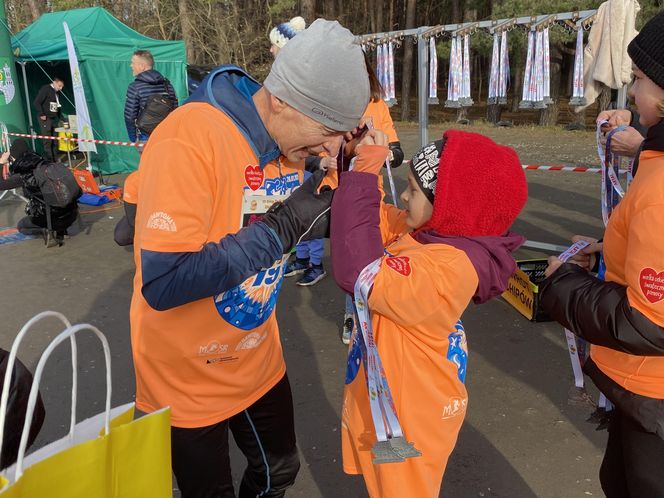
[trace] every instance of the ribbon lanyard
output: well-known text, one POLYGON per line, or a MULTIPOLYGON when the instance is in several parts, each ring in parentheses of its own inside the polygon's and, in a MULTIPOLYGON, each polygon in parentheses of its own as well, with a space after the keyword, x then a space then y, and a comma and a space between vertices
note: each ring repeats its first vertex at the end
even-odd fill
MULTIPOLYGON (((582 368, 582 358, 584 363, 588 353, 587 342, 581 338, 577 338, 569 329, 565 328, 564 330, 573 371, 575 382, 575 386, 580 389, 584 389, 584 378, 582 368)), ((578 241, 557 257, 562 261, 565 262, 590 244, 585 241, 578 241)))
POLYGON ((390 105, 394 105, 396 102, 395 79, 394 70, 394 62, 393 43, 390 41, 388 44, 388 76, 387 80, 388 84, 388 96, 390 105))
MULTIPOLYGON (((534 108, 544 108, 543 97, 544 90, 543 71, 544 68, 543 31, 537 31, 535 37, 535 55, 533 68, 534 82, 533 92, 531 96, 534 108)), ((533 85, 533 76, 531 76, 531 85, 533 85)))
MULTIPOLYGON (((596 132, 597 150, 601 165, 601 206, 604 225, 606 226, 612 211, 624 196, 625 191, 619 181, 620 166, 622 162, 622 157, 611 152, 611 141, 614 134, 624 130, 627 126, 620 126, 611 130, 607 135, 605 148, 601 143, 601 128, 609 122, 605 120, 598 123, 596 132)), ((633 160, 630 160, 628 165, 627 174, 627 187, 633 179, 633 160)))
POLYGON ((450 49, 450 57, 448 79, 447 99, 445 103, 445 107, 459 107, 458 102, 458 89, 456 79, 457 69, 456 71, 457 62, 456 58, 457 54, 457 47, 458 37, 454 36, 451 40, 450 49))
POLYGON ((531 85, 531 74, 533 63, 535 38, 533 29, 528 32, 528 44, 526 62, 524 73, 524 79, 522 93, 522 100, 519 105, 520 108, 532 108, 531 85))
POLYGON ((577 35, 575 56, 574 65, 573 92, 573 97, 570 101, 570 105, 577 106, 585 105, 587 102, 584 95, 584 80, 583 75, 584 65, 583 42, 583 30, 581 26, 577 26, 577 35))
POLYGON ((429 104, 438 104, 437 91, 437 84, 438 62, 435 40, 433 36, 429 40, 429 104))
POLYGON ((507 105, 507 92, 510 76, 509 55, 507 41, 507 31, 503 31, 501 34, 500 59, 499 81, 497 97, 498 99, 498 104, 507 105))
POLYGON ((470 106, 474 103, 471 97, 470 78, 470 34, 465 34, 463 41, 463 52, 462 75, 462 90, 460 98, 460 104, 465 107, 470 106))
POLYGON ((549 28, 545 28, 542 35, 543 69, 543 90, 542 95, 545 106, 553 103, 550 93, 550 51, 549 32, 549 28))
MULTIPOLYGON (((392 198, 394 206, 398 207, 398 199, 396 195, 396 190, 392 172, 391 163, 388 157, 385 162, 392 198)), ((366 119, 365 123, 368 129, 372 129, 374 128, 372 119, 366 119)))
POLYGON ((488 104, 492 105, 497 103, 500 74, 500 42, 498 33, 494 31, 493 40, 491 64, 489 85, 488 94, 488 104))
POLYGON ((361 330, 360 343, 371 412, 377 440, 372 449, 374 464, 401 462, 408 458, 421 456, 421 452, 417 450, 412 442, 408 442, 404 437, 396 412, 394 403, 374 338, 372 327, 371 315, 368 306, 368 297, 376 277, 380 269, 382 257, 367 265, 360 274, 354 288, 355 308, 357 315, 358 330, 361 330))

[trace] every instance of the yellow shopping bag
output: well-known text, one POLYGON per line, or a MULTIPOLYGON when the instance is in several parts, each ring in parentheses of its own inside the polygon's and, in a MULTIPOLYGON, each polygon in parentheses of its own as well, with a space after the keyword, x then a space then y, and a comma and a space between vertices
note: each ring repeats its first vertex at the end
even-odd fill
MULTIPOLYGON (((3 487, 0 491, 1 498, 113 498, 146 497, 163 498, 172 496, 170 449, 170 409, 166 408, 133 421, 135 404, 131 403, 112 409, 110 407, 111 380, 110 373, 110 353, 106 339, 100 331, 91 325, 78 325, 68 328, 54 339, 44 352, 36 368, 25 421, 31 421, 40 380, 46 360, 55 347, 81 330, 91 330, 98 336, 103 345, 107 368, 107 388, 106 411, 72 426, 69 435, 44 447, 25 457, 28 431, 23 431, 17 462, 0 473, 3 487)), ((5 403, 0 405, 0 421, 4 422, 5 403)), ((76 405, 75 393, 72 397, 72 406, 76 405)), ((75 354, 75 341, 71 346, 75 354)))

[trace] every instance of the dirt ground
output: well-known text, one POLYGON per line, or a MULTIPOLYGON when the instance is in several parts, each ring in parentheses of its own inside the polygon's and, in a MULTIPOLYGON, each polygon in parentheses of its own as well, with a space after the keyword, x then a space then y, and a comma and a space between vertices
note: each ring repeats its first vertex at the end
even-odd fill
MULTIPOLYGON (((568 392, 573 379, 561 327, 553 323, 530 323, 499 298, 482 306, 471 306, 463 317, 470 349, 467 383, 470 399, 466 420, 444 478, 442 498, 500 497, 505 498, 560 498, 602 496, 597 475, 607 434, 586 421, 591 409, 568 404, 568 392)), ((128 312, 133 274, 132 252, 114 245, 112 231, 121 214, 120 208, 83 214, 83 227, 60 248, 46 249, 40 240, 30 240, 11 245, 0 245, 1 305, 0 347, 8 348, 20 327, 33 315, 47 308, 64 312, 72 322, 93 322, 107 335, 112 349, 113 406, 134 399, 134 377, 130 346, 128 312)), ((342 395, 346 351, 338 337, 343 311, 343 296, 329 276, 313 288, 298 288, 291 279, 284 283, 278 309, 283 347, 294 394, 297 433, 302 465, 298 480, 287 496, 307 498, 366 497, 361 478, 343 475, 340 464, 339 417, 342 395)), ((575 232, 598 236, 602 231, 599 203, 599 175, 586 173, 527 172, 530 199, 514 228, 532 240, 564 245, 575 232)), ((524 163, 550 165, 565 164, 595 166, 593 133, 534 127, 497 128, 483 125, 463 129, 485 133, 499 142, 515 146, 524 163)), ((68 426, 70 378, 68 348, 61 347, 48 367, 42 389, 48 417, 38 440, 38 446, 64 435, 68 426)), ((79 348, 82 377, 79 388, 79 419, 101 411, 104 403, 103 360, 94 341, 83 336, 79 348)), ((28 339, 19 356, 33 369, 44 346, 61 330, 52 321, 38 328, 28 339)), ((0 200, 0 227, 12 226, 22 216, 23 202, 10 197, 0 200)), ((415 125, 396 123, 407 157, 417 151, 419 136, 415 125)), ((234 450, 233 463, 238 479, 244 463, 240 454, 234 450)), ((406 168, 396 170, 397 189, 404 187, 406 168)), ((435 125, 429 129, 430 140, 438 137, 447 126, 435 125)), ((546 256, 539 251, 521 250, 519 257, 546 256)), ((122 175, 108 179, 122 183, 122 175)))

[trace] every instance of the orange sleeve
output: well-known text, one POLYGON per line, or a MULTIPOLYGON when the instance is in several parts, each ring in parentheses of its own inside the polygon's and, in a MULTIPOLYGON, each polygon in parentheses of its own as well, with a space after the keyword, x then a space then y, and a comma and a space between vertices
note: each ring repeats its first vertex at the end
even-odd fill
POLYGON ((395 323, 408 327, 422 322, 435 313, 439 313, 441 306, 447 307, 452 315, 460 316, 469 303, 477 287, 478 279, 470 260, 463 252, 453 247, 440 244, 423 246, 416 251, 409 251, 409 256, 384 257, 380 270, 375 280, 369 300, 369 307, 373 313, 380 314, 395 323))
POLYGON ((135 171, 126 177, 123 188, 123 201, 132 204, 137 204, 138 198, 138 186, 139 178, 138 171, 135 171))
MULTIPOLYGON (((400 235, 408 231, 409 228, 406 224, 407 215, 405 211, 398 208, 390 204, 383 203, 381 203, 380 218, 380 227, 383 244, 386 245, 400 235)), ((384 194, 381 189, 382 196, 384 194)))
POLYGON ((664 210, 664 205, 656 204, 641 210, 634 215, 629 223, 626 252, 625 273, 628 287, 627 294, 630 305, 638 310, 659 326, 664 326, 664 252, 659 250, 664 232, 664 219, 661 214, 664 210))
POLYGON ((204 145, 199 137, 206 133, 192 134, 179 138, 171 138, 154 142, 142 159, 139 187, 140 191, 140 201, 137 212, 136 227, 141 249, 165 252, 187 252, 198 251, 207 242, 207 230, 211 223, 216 182, 212 167, 216 164, 209 143, 204 145))

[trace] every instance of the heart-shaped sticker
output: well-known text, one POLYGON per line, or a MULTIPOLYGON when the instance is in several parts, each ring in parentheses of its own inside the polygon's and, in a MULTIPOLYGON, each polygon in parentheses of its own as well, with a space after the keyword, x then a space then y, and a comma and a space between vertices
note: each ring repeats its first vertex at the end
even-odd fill
POLYGON ((261 186, 263 182, 264 176, 263 170, 258 166, 247 166, 244 173, 247 186, 253 191, 258 190, 261 186))
POLYGON ((385 260, 388 267, 389 267, 398 273, 405 276, 409 276, 411 273, 411 268, 408 257, 390 257, 385 260))
POLYGON ((652 303, 656 303, 664 299, 664 271, 658 273, 655 269, 647 267, 641 270, 639 280, 640 286, 643 293, 647 300, 652 303))

